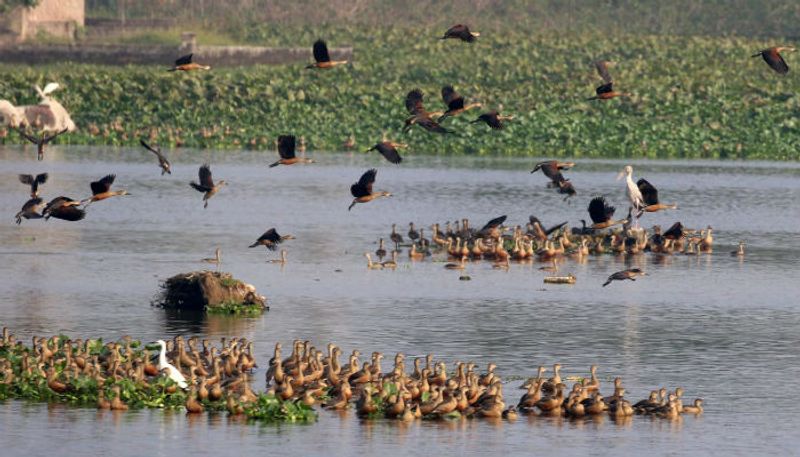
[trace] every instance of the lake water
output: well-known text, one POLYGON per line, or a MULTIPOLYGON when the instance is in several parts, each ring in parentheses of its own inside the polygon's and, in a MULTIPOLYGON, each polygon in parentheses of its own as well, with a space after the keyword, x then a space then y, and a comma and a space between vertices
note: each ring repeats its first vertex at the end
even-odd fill
MULTIPOLYGON (((254 341, 259 363, 256 388, 263 389, 264 368, 275 342, 307 338, 319 347, 334 341, 346 350, 398 352, 413 356, 432 353, 444 361, 496 362, 502 377, 533 376, 538 365, 560 362, 566 375, 585 375, 595 362, 607 392, 612 378, 621 375, 631 400, 643 399, 652 388, 683 386, 686 401, 703 396, 706 413, 672 422, 641 417, 620 425, 607 418, 581 421, 522 417, 515 423, 474 420, 401 424, 391 421, 361 421, 351 412, 343 416, 322 410, 317 424, 276 426, 240 423, 221 415, 186 418, 181 412, 133 411, 120 414, 70 407, 9 401, 0 405, 0 440, 4 455, 243 455, 285 453, 296 455, 479 455, 496 454, 605 455, 796 455, 799 438, 793 386, 800 377, 800 165, 794 163, 582 161, 568 174, 579 192, 568 204, 546 185, 542 174, 530 175, 534 159, 436 157, 407 154, 402 166, 391 166, 376 155, 309 153, 319 164, 269 169, 274 152, 170 151, 174 174, 162 177, 153 157, 138 149, 51 147, 39 163, 32 148, 0 147, 0 325, 8 326, 25 342, 34 334, 115 339, 125 335, 148 341, 180 334, 208 337, 241 336, 254 341), (362 253, 375 251, 378 237, 388 238, 392 222, 405 234, 409 220, 420 226, 468 217, 474 227, 505 213, 509 224, 523 224, 532 213, 548 226, 566 220, 577 226, 592 195, 605 195, 625 214, 624 183, 614 178, 626 162, 658 188, 662 201, 679 203, 679 210, 644 215, 642 225, 682 223, 689 228, 714 227, 714 253, 695 256, 590 257, 582 265, 568 259, 561 269, 578 277, 575 286, 543 285, 540 264, 514 265, 508 271, 494 270, 489 262, 468 264, 469 282, 435 261, 409 262, 403 252, 397 271, 368 271, 362 253), (223 269, 252 284, 269 299, 271 311, 257 318, 175 316, 150 305, 163 279, 178 273, 207 267, 198 260, 212 255, 216 246, 222 249, 223 269), (115 187, 128 189, 133 195, 91 204, 84 222, 32 220, 17 226, 12 218, 28 197, 16 174, 50 172, 41 194, 48 200, 59 195, 86 198, 90 181, 115 172, 115 187), (369 167, 379 168, 375 190, 390 190, 394 196, 348 210, 350 185, 369 167), (284 243, 290 261, 283 267, 265 262, 277 254, 246 247, 271 226, 298 239, 284 243), (201 163, 210 161, 215 178, 230 182, 203 210, 201 195, 187 186, 201 163), (642 266, 651 276, 600 288, 607 275, 629 265, 642 266), (728 255, 740 239, 748 244, 744 260, 728 255)), ((522 392, 512 383, 506 388, 507 403, 516 403, 522 392)))

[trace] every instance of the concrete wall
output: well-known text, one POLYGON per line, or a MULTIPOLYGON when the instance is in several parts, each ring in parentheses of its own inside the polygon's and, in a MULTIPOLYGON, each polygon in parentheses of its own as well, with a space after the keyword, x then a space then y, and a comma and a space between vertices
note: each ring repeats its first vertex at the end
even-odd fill
POLYGON ((85 0, 41 0, 38 6, 31 9, 20 7, 13 10, 0 19, 0 29, 5 29, 15 35, 17 40, 21 41, 34 36, 41 32, 54 36, 72 38, 75 34, 77 28, 85 25, 85 0))

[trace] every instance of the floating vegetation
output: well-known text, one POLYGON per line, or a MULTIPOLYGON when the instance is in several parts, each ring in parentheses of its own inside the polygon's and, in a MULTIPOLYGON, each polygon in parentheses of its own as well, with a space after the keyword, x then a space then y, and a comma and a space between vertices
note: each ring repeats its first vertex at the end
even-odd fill
POLYGON ((189 310, 205 310, 212 313, 223 314, 236 314, 257 315, 268 309, 265 298, 257 293, 255 287, 234 278, 229 273, 206 271, 200 271, 176 275, 167 279, 162 285, 162 292, 157 304, 165 308, 169 308, 189 310))

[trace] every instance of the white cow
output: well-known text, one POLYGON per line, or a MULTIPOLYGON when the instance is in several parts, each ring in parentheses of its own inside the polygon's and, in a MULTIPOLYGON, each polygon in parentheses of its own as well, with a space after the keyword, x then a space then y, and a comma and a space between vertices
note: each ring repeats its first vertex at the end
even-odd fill
POLYGON ((24 127, 32 127, 43 132, 59 132, 65 129, 70 132, 77 129, 69 114, 63 106, 49 95, 60 86, 56 83, 48 83, 43 90, 37 85, 35 87, 41 99, 38 105, 15 106, 7 100, 0 100, 0 115, 3 119, 3 123, 11 128, 24 127))

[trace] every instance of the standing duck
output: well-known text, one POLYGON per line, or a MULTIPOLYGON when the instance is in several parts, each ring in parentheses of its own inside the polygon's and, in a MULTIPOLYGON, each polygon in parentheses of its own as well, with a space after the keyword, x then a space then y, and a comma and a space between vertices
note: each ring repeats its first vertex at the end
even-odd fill
POLYGON ((199 183, 191 182, 190 186, 200 192, 204 193, 203 202, 204 200, 204 208, 207 208, 209 199, 215 195, 221 187, 227 184, 224 180, 220 180, 215 184, 213 180, 209 164, 204 164, 199 169, 199 183))
POLYGON ((372 188, 376 178, 377 169, 370 169, 362 175, 358 182, 351 185, 351 193, 354 198, 351 204, 348 208, 348 211, 352 209, 357 203, 367 203, 380 197, 389 197, 393 194, 385 191, 373 192, 372 188))
POLYGON ((269 165, 270 168, 280 165, 291 165, 299 163, 316 163, 313 159, 302 157, 296 157, 296 140, 294 135, 282 135, 278 137, 278 152, 280 156, 279 160, 269 165))

